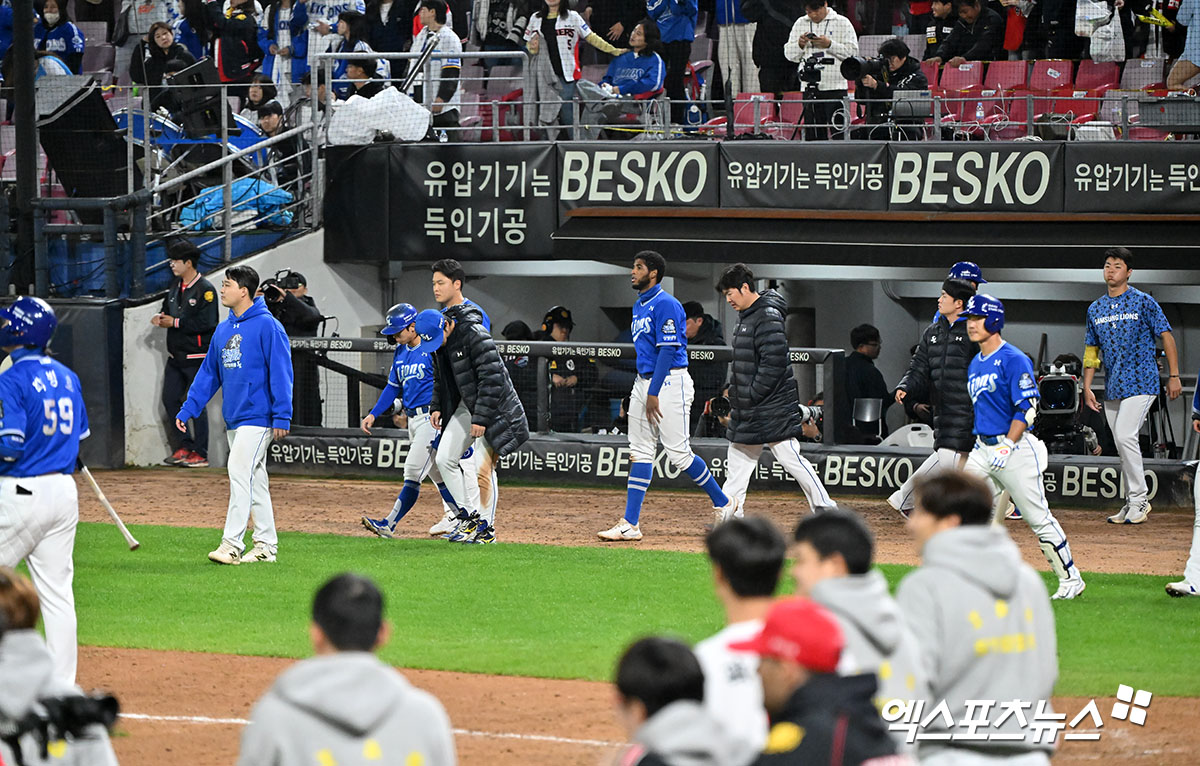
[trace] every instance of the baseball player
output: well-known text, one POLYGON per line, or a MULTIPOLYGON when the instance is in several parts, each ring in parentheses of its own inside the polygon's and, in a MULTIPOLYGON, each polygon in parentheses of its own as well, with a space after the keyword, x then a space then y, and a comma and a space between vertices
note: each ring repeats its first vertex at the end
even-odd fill
POLYGON ((598 533, 600 539, 608 541, 636 541, 643 538, 638 525, 642 504, 652 478, 657 443, 661 442, 672 463, 708 494, 720 519, 732 518, 737 504, 727 497, 702 460, 692 452, 689 441, 689 414, 694 392, 692 381, 687 369, 688 361, 684 327, 686 319, 681 303, 663 290, 660 283, 665 276, 666 262, 659 253, 647 250, 636 254, 631 272, 631 286, 640 294, 633 305, 631 331, 635 350, 638 375, 630 397, 629 438, 632 458, 627 485, 627 502, 624 517, 613 527, 598 533))
MULTIPOLYGON (((1194 497, 1195 521, 1191 548, 1184 572, 1184 579, 1178 582, 1170 583, 1165 586, 1166 592, 1173 597, 1191 597, 1200 596, 1200 474, 1198 474, 1194 483, 1194 497)), ((1198 389, 1193 399, 1192 428, 1196 433, 1200 433, 1200 389, 1198 389)), ((1200 472, 1200 464, 1196 469, 1200 472)))
POLYGON ((427 334, 441 331, 441 314, 434 310, 417 311, 411 304, 402 303, 394 306, 387 312, 387 324, 380 332, 397 346, 387 385, 372 410, 361 421, 361 429, 369 435, 375 422, 396 400, 407 418, 409 447, 404 466, 404 484, 388 516, 382 520, 362 516, 362 525, 379 537, 392 538, 397 524, 411 510, 419 495, 420 485, 427 474, 433 479, 443 499, 453 505, 453 500, 434 462, 432 448, 435 432, 430 422, 430 405, 434 383, 434 367, 430 353, 419 348, 421 331, 427 334))
POLYGON ((227 430, 230 497, 222 543, 207 556, 212 561, 223 565, 276 561, 278 543, 265 460, 270 442, 286 437, 291 427, 293 377, 289 342, 281 324, 269 312, 263 299, 255 296, 260 277, 250 266, 238 265, 226 269, 220 292, 220 302, 231 310, 227 320, 218 325, 203 363, 176 418, 176 425, 182 432, 188 419, 195 416, 220 388, 223 394, 222 408, 227 430), (254 548, 245 555, 244 534, 252 517, 254 548))
POLYGON ((1105 371, 1105 398, 1103 410, 1119 454, 1126 491, 1126 501, 1118 513, 1106 519, 1113 524, 1139 524, 1144 522, 1151 510, 1138 435, 1146 415, 1162 389, 1156 357, 1155 336, 1161 336, 1169 371, 1166 391, 1172 401, 1182 392, 1176 345, 1168 322, 1160 306, 1153 298, 1128 284, 1132 269, 1132 252, 1118 246, 1105 252, 1104 275, 1108 293, 1091 304, 1087 312, 1083 381, 1084 404, 1098 413, 1102 408, 1091 389, 1096 369, 1103 364, 1105 371))
POLYGON ((41 610, 55 677, 74 686, 77 663, 77 622, 73 589, 73 551, 78 521, 78 498, 72 475, 76 467, 80 440, 89 436, 89 425, 79 379, 74 372, 45 353, 58 322, 52 308, 40 298, 22 297, 0 311, 0 346, 14 362, 9 370, 0 376, 0 566, 14 567, 25 560, 41 603, 41 610))
POLYGON ((1049 509, 1044 490, 1042 472, 1047 463, 1047 451, 1043 443, 1026 430, 1036 412, 1038 391, 1031 362, 1025 354, 1002 339, 1000 332, 1004 324, 1004 306, 998 299, 986 294, 978 294, 971 297, 963 313, 967 318, 967 329, 971 340, 979 344, 980 352, 971 361, 968 372, 968 389, 973 403, 976 443, 967 460, 965 470, 989 479, 997 500, 1002 491, 1007 491, 1038 538, 1042 552, 1061 582, 1052 599, 1073 599, 1084 591, 1085 584, 1073 559, 1065 533, 1049 509))

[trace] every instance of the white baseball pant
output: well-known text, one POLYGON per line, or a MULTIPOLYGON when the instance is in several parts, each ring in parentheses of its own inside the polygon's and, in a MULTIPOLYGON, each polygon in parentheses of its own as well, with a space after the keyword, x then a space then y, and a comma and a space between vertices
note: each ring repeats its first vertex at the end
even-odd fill
MULTIPOLYGON (((831 507, 835 505, 820 481, 815 468, 800 452, 798 439, 794 438, 766 445, 778 461, 799 484, 813 511, 831 507)), ((741 514, 749 482, 758 464, 758 460, 764 445, 737 444, 731 442, 728 449, 727 466, 727 478, 722 488, 726 496, 737 502, 737 514, 741 514)))
POLYGON ((968 457, 964 470, 988 480, 993 490, 995 523, 1003 523, 1003 509, 998 508, 998 498, 1003 491, 1007 491, 1024 519, 1037 537, 1047 560, 1061 580, 1079 576, 1065 533, 1049 509, 1045 494, 1042 473, 1048 463, 1048 454, 1045 445, 1032 434, 1025 433, 1012 450, 1004 468, 996 469, 990 466, 996 446, 988 446, 979 441, 968 457))
POLYGON ((719 64, 724 78, 725 88, 735 96, 743 92, 757 91, 759 87, 758 70, 754 63, 752 48, 757 22, 742 24, 727 24, 719 26, 718 53, 719 64))
POLYGON ((692 378, 686 369, 675 369, 668 374, 659 393, 659 401, 662 417, 657 425, 652 425, 646 415, 646 401, 651 380, 639 376, 635 381, 631 394, 630 410, 628 414, 630 450, 633 462, 654 463, 657 444, 661 443, 672 464, 681 471, 686 471, 693 461, 694 455, 690 446, 690 434, 689 413, 694 397, 694 388, 692 378))
POLYGON ((437 433, 432 426, 429 413, 425 412, 408 417, 407 425, 409 437, 408 452, 405 459, 403 473, 405 479, 419 483, 428 475, 434 482, 441 482, 442 478, 434 459, 430 447, 437 433))
POLYGON ((1128 398, 1104 401, 1103 405, 1104 413, 1115 443, 1121 463, 1126 489, 1126 501, 1132 508, 1147 501, 1148 490, 1139 440, 1139 432, 1148 412, 1156 397, 1149 395, 1137 395, 1128 398))
POLYGON ((926 459, 888 499, 888 503, 897 511, 910 511, 915 505, 914 492, 913 488, 916 481, 924 475, 943 470, 957 470, 961 468, 966 458, 966 453, 958 452, 945 448, 939 448, 930 454, 926 459))
POLYGON ((478 512, 489 524, 494 526, 498 488, 495 473, 496 455, 483 437, 476 438, 471 436, 471 412, 462 403, 449 419, 443 421, 442 437, 436 453, 435 462, 451 495, 460 506, 470 512, 478 512), (469 447, 472 451, 471 457, 463 457, 469 447), (471 493, 472 485, 476 493, 471 493))
POLYGON ((42 476, 22 478, 0 477, 0 566, 15 567, 22 559, 26 562, 40 601, 41 612, 55 677, 74 686, 77 666, 77 622, 73 592, 73 550, 79 516, 77 490, 73 477, 65 474, 48 474, 42 476))
POLYGON ((230 487, 230 498, 223 540, 242 552, 245 548, 243 537, 252 517, 254 526, 252 538, 255 543, 263 543, 274 551, 278 544, 266 465, 267 454, 274 432, 270 427, 253 426, 241 426, 227 433, 229 451, 227 465, 230 487))
POLYGON ((1200 464, 1197 469, 1197 475, 1194 482, 1194 496, 1195 518, 1191 547, 1184 574, 1185 581, 1200 591, 1200 464))

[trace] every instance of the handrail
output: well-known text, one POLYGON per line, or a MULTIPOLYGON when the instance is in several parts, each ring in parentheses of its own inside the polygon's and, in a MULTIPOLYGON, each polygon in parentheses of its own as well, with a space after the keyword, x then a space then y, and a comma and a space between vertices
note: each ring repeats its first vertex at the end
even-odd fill
POLYGON ((293 136, 304 134, 312 129, 312 125, 308 123, 285 130, 276 136, 268 138, 251 146, 241 149, 153 187, 150 193, 159 193, 170 189, 245 157, 253 154, 293 136))

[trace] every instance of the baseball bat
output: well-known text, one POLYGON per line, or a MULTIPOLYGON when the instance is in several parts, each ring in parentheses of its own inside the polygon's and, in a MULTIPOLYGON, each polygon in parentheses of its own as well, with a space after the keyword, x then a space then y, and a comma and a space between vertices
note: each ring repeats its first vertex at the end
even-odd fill
POLYGON ((133 536, 122 521, 86 466, 82 466, 82 472, 88 481, 96 495, 115 523, 124 537, 131 551, 139 548, 140 544, 133 536))

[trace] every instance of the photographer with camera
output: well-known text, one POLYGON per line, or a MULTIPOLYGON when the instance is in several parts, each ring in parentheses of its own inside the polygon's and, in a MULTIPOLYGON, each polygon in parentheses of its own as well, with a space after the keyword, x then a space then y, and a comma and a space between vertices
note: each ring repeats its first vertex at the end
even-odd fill
MULTIPOLYGON (((860 82, 855 94, 856 100, 866 100, 866 121, 869 126, 879 126, 891 122, 898 124, 907 122, 914 127, 897 128, 903 137, 913 140, 920 139, 920 130, 916 125, 925 120, 911 115, 893 114, 893 98, 896 91, 916 91, 929 89, 929 82, 918 61, 910 57, 910 49, 902 39, 895 37, 880 44, 878 57, 871 59, 852 56, 841 63, 842 75, 860 82)), ((891 129, 869 127, 855 131, 855 138, 892 138, 891 129)))
POLYGON ((74 686, 55 676, 51 656, 36 626, 40 613, 40 601, 31 581, 9 567, 0 567, 0 733, 0 764, 35 766, 50 764, 65 766, 116 766, 117 761, 109 740, 108 729, 116 720, 118 707, 115 698, 83 696, 74 686), (55 743, 55 755, 51 757, 47 751, 50 743, 55 743))
POLYGON ((739 323, 733 335, 733 359, 728 403, 730 414, 727 477, 723 490, 731 501, 721 522, 741 515, 750 477, 756 469, 763 445, 767 445, 777 460, 799 484, 814 513, 836 506, 819 480, 815 467, 800 454, 798 438, 802 433, 802 416, 798 389, 791 370, 784 324, 788 306, 782 296, 772 288, 758 294, 754 275, 745 264, 739 263, 726 268, 715 288, 738 313, 739 323))
POLYGON ((847 117, 843 111, 838 118, 839 110, 848 92, 848 83, 840 69, 840 62, 858 53, 858 39, 850 20, 829 7, 826 0, 805 0, 805 14, 794 23, 784 50, 786 59, 802 65, 799 77, 804 86, 804 108, 805 140, 828 140, 833 134, 830 129, 837 120, 845 121, 847 117))
MULTIPOLYGON (((288 269, 277 271, 274 277, 264 280, 259 290, 271 314, 279 321, 288 337, 313 337, 324 318, 316 307, 313 298, 309 296, 306 279, 301 273, 288 269)), ((318 367, 311 352, 292 353, 293 377, 293 399, 294 413, 292 424, 318 427, 322 426, 322 405, 319 386, 318 367)))

